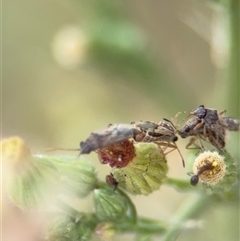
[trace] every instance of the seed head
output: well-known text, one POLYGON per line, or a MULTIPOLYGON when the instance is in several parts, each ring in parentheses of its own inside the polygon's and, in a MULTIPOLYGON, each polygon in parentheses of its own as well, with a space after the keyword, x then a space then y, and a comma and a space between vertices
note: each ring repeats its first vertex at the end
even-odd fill
POLYGON ((166 177, 167 171, 168 173, 168 168, 165 157, 160 151, 158 146, 153 143, 135 143, 134 146, 136 151, 136 155, 130 163, 126 166, 122 168, 114 168, 112 171, 112 176, 117 185, 132 194, 137 195, 148 195, 154 191, 159 189, 166 177))

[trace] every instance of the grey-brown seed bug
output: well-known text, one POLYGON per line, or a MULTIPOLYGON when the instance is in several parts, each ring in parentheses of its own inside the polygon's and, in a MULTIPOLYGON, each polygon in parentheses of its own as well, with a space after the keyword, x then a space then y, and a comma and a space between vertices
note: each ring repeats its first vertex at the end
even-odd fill
MULTIPOLYGON (((157 123, 150 121, 142 121, 130 123, 132 124, 136 127, 135 132, 134 140, 137 142, 151 142, 156 143, 160 148, 164 147, 165 148, 161 149, 163 151, 168 148, 168 147, 173 149, 169 152, 176 149, 181 157, 183 165, 183 167, 185 167, 185 163, 180 151, 175 143, 178 139, 177 135, 176 137, 177 130, 171 121, 168 120, 164 118, 163 120, 157 123)), ((170 152, 166 153, 165 154, 165 155, 169 153, 170 152)))
POLYGON ((176 135, 177 130, 176 129, 172 123, 168 120, 164 118, 163 120, 157 123, 151 122, 150 121, 131 123, 136 127, 140 129, 140 133, 135 133, 135 137, 134 139, 138 142, 150 142, 163 141, 168 142, 170 143, 175 142, 179 139, 176 135))
POLYGON ((128 139, 134 136, 134 133, 135 129, 132 125, 128 124, 119 124, 111 125, 111 123, 108 127, 102 130, 96 132, 92 132, 85 142, 81 142, 80 145, 80 154, 88 154, 93 151, 106 147, 114 143, 128 139))
POLYGON ((225 144, 226 134, 228 130, 235 131, 239 130, 239 124, 238 120, 228 117, 223 116, 226 112, 225 110, 217 113, 217 110, 205 108, 202 104, 196 110, 190 113, 193 117, 188 120, 187 121, 181 130, 177 131, 182 138, 185 138, 189 136, 193 136, 193 137, 188 144, 187 148, 193 144, 199 138, 202 150, 203 148, 200 139, 207 140, 220 151, 224 151, 225 144))
POLYGON ((185 138, 189 136, 193 136, 190 140, 186 147, 190 149, 189 147, 194 144, 198 149, 200 147, 195 144, 195 140, 199 140, 201 149, 204 149, 201 140, 208 141, 219 150, 223 150, 223 149, 225 145, 225 139, 226 129, 225 127, 219 128, 217 132, 206 127, 198 117, 191 117, 185 124, 182 129, 178 131, 178 134, 183 138, 185 138), (198 124, 201 123, 201 125, 198 124))
POLYGON ((202 124, 205 132, 208 129, 213 130, 211 131, 215 132, 216 136, 219 136, 223 141, 225 137, 225 131, 227 127, 224 121, 223 116, 226 112, 225 110, 218 113, 217 110, 213 109, 205 108, 204 105, 200 105, 195 111, 191 112, 191 114, 197 116, 201 121, 201 122, 198 127, 197 125, 195 128, 198 129, 202 124))

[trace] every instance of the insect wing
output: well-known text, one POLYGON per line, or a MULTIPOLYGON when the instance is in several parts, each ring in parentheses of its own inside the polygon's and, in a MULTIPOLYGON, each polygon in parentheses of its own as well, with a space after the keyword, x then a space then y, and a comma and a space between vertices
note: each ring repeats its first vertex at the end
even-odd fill
POLYGON ((145 131, 143 132, 147 132, 147 131, 156 129, 158 126, 159 125, 154 122, 150 121, 138 121, 140 122, 131 123, 134 124, 135 127, 140 128, 140 130, 145 131))
POLYGON ((206 125, 210 127, 211 129, 211 126, 219 122, 219 118, 217 110, 207 109, 207 113, 204 119, 206 125))
POLYGON ((128 139, 133 136, 134 132, 134 129, 132 125, 124 124, 120 124, 118 125, 111 125, 105 129, 101 130, 100 131, 91 133, 90 135, 85 142, 81 142, 80 145, 81 150, 80 154, 87 154, 98 149, 100 149, 108 146, 114 143, 128 139))
POLYGON ((228 130, 233 131, 239 131, 240 127, 239 129, 239 120, 229 117, 223 117, 223 122, 224 120, 226 127, 227 125, 228 130))
POLYGON ((161 135, 161 136, 160 140, 163 141, 169 142, 173 142, 177 141, 178 137, 177 139, 176 133, 175 135, 176 130, 172 124, 169 122, 164 120, 159 122, 158 127, 155 131, 155 133, 161 135))
POLYGON ((217 132, 215 132, 209 129, 208 132, 207 136, 210 143, 214 146, 219 150, 222 150, 225 146, 225 139, 226 131, 225 129, 221 129, 217 132))

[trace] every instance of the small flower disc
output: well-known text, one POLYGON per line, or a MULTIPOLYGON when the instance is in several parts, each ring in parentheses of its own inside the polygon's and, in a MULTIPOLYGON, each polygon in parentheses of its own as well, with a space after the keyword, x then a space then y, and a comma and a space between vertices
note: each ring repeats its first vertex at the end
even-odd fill
POLYGON ((193 171, 194 175, 198 176, 200 180, 204 183, 211 185, 214 185, 218 183, 224 176, 226 172, 226 165, 224 161, 224 157, 218 154, 217 152, 206 151, 202 153, 195 159, 195 161, 193 167, 193 171))

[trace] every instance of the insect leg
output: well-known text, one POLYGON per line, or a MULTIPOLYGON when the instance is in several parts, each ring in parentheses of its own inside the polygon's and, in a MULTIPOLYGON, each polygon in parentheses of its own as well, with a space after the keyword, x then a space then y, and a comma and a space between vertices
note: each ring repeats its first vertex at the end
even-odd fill
POLYGON ((192 137, 189 142, 186 146, 185 148, 191 150, 196 149, 194 150, 198 149, 199 150, 204 149, 199 137, 195 136, 196 137, 192 137), (195 143, 197 139, 199 139, 200 145, 198 145, 195 143), (193 145, 195 147, 189 147, 193 145))
POLYGON ((183 157, 177 145, 175 144, 177 143, 170 144, 172 143, 166 143, 162 142, 158 143, 155 142, 161 149, 165 156, 166 155, 170 153, 175 150, 177 150, 182 160, 183 167, 185 167, 185 162, 183 157), (164 151, 168 148, 173 148, 167 152, 164 153, 164 151), (165 146, 164 147, 162 150, 161 146, 165 146))
POLYGON ((226 114, 226 110, 223 110, 219 112, 219 115, 225 115, 226 114))

